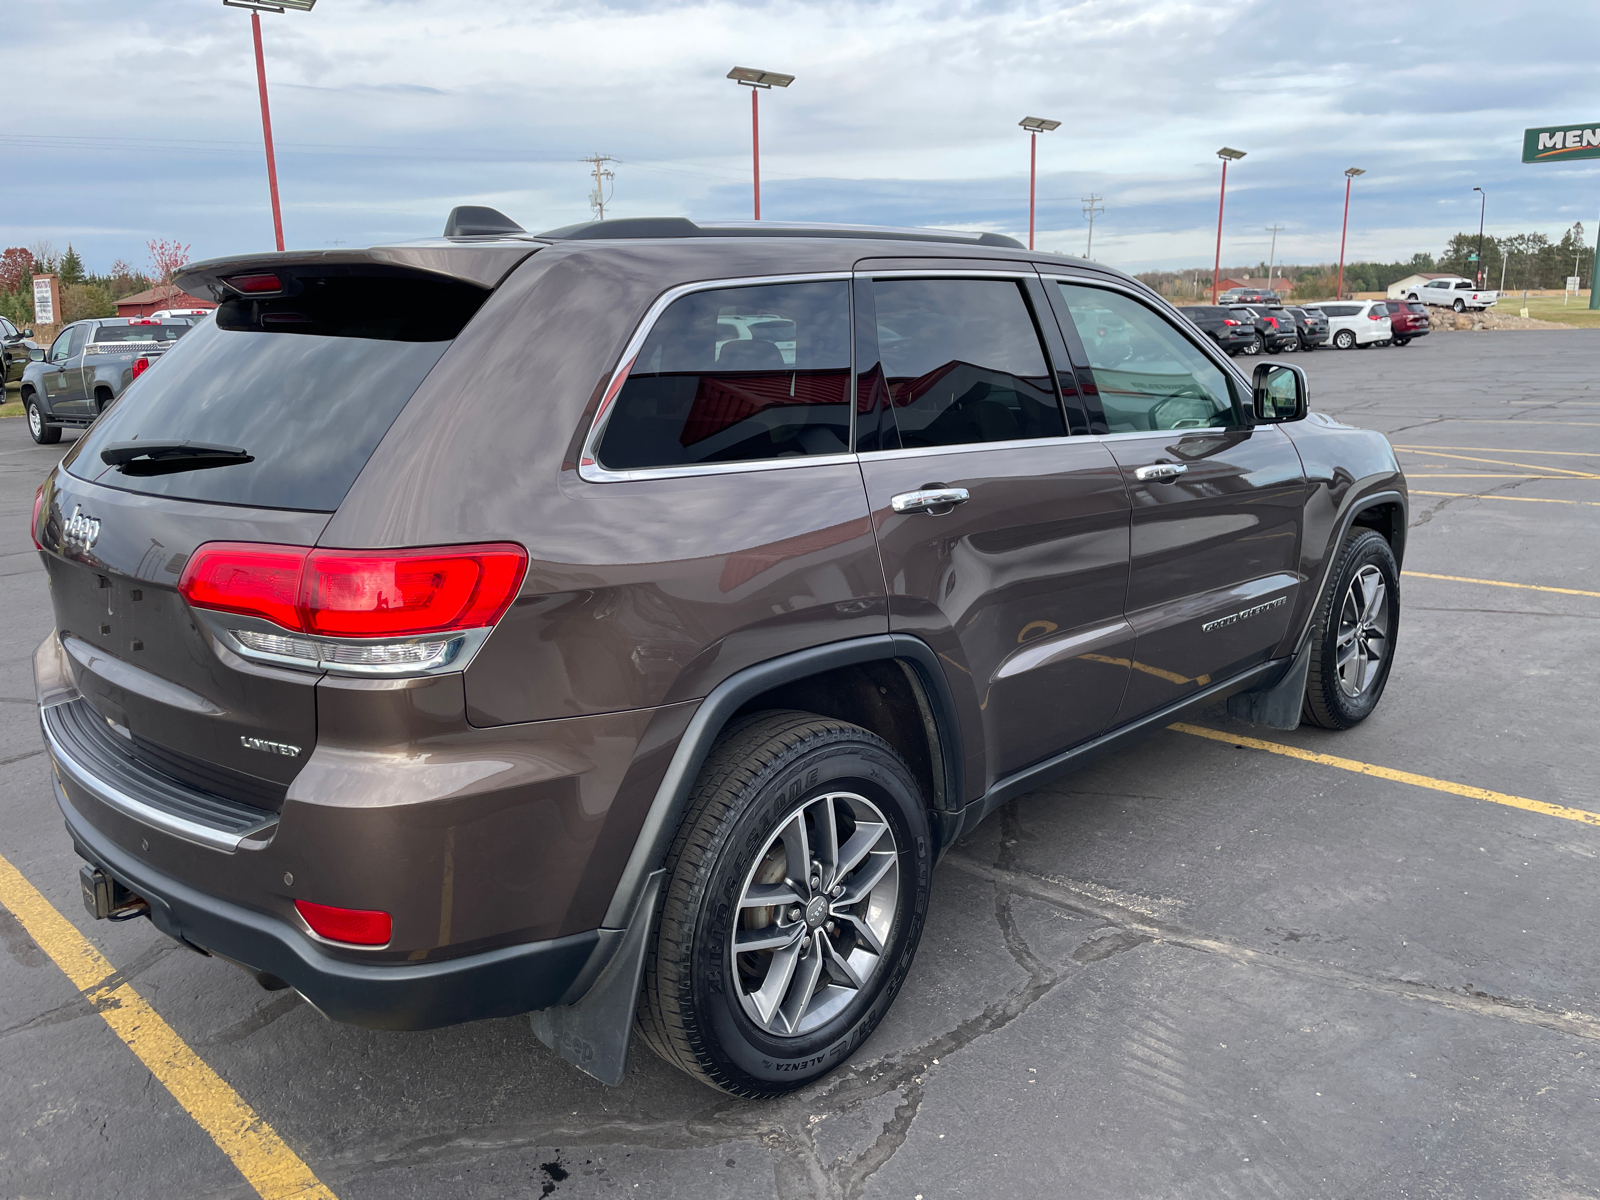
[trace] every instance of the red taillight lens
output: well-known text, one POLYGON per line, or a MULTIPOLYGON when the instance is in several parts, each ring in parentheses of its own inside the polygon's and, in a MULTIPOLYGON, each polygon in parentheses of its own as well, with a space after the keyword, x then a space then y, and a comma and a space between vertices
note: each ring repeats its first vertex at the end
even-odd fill
POLYGON ((39 521, 44 499, 45 486, 41 484, 37 490, 33 506, 30 527, 30 535, 36 549, 41 550, 44 548, 38 538, 38 531, 39 521))
POLYGON ((526 553, 518 546, 497 545, 444 550, 389 551, 314 551, 309 558, 302 593, 302 611, 307 632, 346 637, 398 636, 492 626, 512 603, 526 567, 526 553))
POLYGON ((190 558, 179 581, 179 591, 192 606, 259 617, 296 631, 302 628, 298 605, 301 576, 308 548, 244 543, 209 543, 199 548, 190 558))
POLYGON ((141 356, 134 360, 131 370, 131 374, 132 378, 137 378, 145 372, 150 366, 150 360, 146 356, 141 356))
POLYGON ((337 637, 398 637, 493 626, 515 598, 526 568, 527 552, 513 544, 379 551, 329 550, 241 543, 207 543, 193 554, 180 579, 179 590, 194 607, 261 617, 291 630, 337 637))
POLYGON ((282 290, 282 282, 276 274, 250 274, 227 277, 223 281, 241 293, 251 294, 274 293, 282 290))
POLYGON ((1375 320, 1381 320, 1386 314, 1374 311, 1368 313, 1368 319, 1375 320))
POLYGON ((1226 319, 1225 317, 1224 322, 1225 326, 1239 326, 1241 322, 1231 319, 1226 319))
POLYGON ((380 946, 388 943, 391 937, 392 923, 390 913, 373 910, 357 910, 317 904, 298 899, 294 902, 297 911, 315 933, 328 940, 357 945, 380 946))

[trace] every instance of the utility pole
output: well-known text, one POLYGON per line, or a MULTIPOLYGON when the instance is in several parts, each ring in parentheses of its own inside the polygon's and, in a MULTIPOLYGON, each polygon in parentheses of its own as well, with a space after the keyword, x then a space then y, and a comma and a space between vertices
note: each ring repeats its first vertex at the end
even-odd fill
POLYGON ((1280 225, 1275 225, 1266 229, 1272 234, 1271 249, 1269 256, 1269 269, 1267 278, 1268 290, 1274 290, 1272 287, 1273 271, 1275 264, 1275 246, 1277 234, 1286 228, 1280 225))
POLYGON ((592 165, 595 186, 589 197, 589 202, 596 215, 596 219, 603 221, 605 217, 605 207, 611 195, 607 188, 608 183, 614 185, 614 173, 608 169, 604 169, 604 164, 615 161, 611 156, 596 153, 581 160, 592 165))
POLYGON ((1092 259, 1092 242, 1094 222, 1096 214, 1104 212, 1104 205, 1099 203, 1104 198, 1092 193, 1089 197, 1081 198, 1082 210, 1089 223, 1085 259, 1092 259))

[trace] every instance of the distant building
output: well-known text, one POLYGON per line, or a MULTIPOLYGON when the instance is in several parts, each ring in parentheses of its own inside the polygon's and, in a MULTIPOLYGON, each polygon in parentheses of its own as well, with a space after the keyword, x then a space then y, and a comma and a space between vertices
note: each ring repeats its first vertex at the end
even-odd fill
POLYGON ((1403 298, 1405 294, 1410 288, 1419 286, 1433 279, 1446 278, 1461 278, 1449 272, 1436 272, 1434 273, 1419 273, 1410 275, 1390 285, 1386 291, 1386 297, 1390 299, 1403 298))
POLYGON ((1268 279, 1243 276, 1221 278, 1217 284, 1219 293, 1236 288, 1264 291, 1273 291, 1281 298, 1286 298, 1292 294, 1294 282, 1283 277, 1275 277, 1269 285, 1268 279))
POLYGON ((121 298, 115 302, 118 316, 135 317, 146 316, 159 310, 192 308, 210 310, 218 307, 213 301, 194 297, 174 287, 158 287, 121 298))

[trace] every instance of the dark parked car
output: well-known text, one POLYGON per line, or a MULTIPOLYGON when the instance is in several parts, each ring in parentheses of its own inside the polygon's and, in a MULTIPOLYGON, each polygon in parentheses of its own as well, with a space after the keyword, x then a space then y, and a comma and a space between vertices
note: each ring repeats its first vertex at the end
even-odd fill
POLYGON ((1296 306, 1291 306, 1284 309, 1294 320, 1298 337, 1300 351, 1311 351, 1328 342, 1330 335, 1327 319, 1320 312, 1296 306))
POLYGON ((126 387, 192 328, 187 320, 159 320, 126 317, 84 320, 68 326, 59 333, 48 352, 36 351, 22 378, 21 398, 34 442, 52 445, 60 440, 62 426, 87 426, 118 398, 126 387))
POLYGON ((1432 330, 1426 304, 1420 301, 1404 300, 1389 300, 1387 304, 1391 325, 1393 345, 1405 347, 1412 339, 1427 335, 1432 330))
POLYGON ((1259 353, 1256 325, 1253 319, 1246 319, 1229 308, 1218 306, 1185 306, 1178 310, 1196 326, 1211 337, 1223 351, 1231 355, 1243 353, 1259 353))
POLYGON ((1298 349, 1298 339, 1293 318, 1285 310, 1259 304, 1235 306, 1233 310, 1243 318, 1252 320, 1258 339, 1257 346, 1245 350, 1246 354, 1291 352, 1298 349))
POLYGON ((0 317, 0 383, 16 382, 20 379, 36 345, 32 340, 33 329, 18 329, 8 318, 0 317))
POLYGON ((443 238, 413 245, 244 256, 189 265, 176 283, 221 305, 99 419, 40 487, 32 521, 56 622, 34 659, 42 724, 90 912, 138 918, 346 1022, 404 1030, 531 1011, 537 1035, 598 1079, 621 1080, 633 1025, 664 1060, 731 1094, 775 1096, 830 1072, 866 1040, 906 978, 928 912, 934 865, 955 839, 1005 803, 1189 709, 1226 699, 1236 716, 1274 727, 1351 727, 1375 710, 1392 662, 1407 514, 1406 482, 1385 437, 1308 414, 1304 372, 1262 363, 1250 377, 1149 288, 1105 268, 985 235, 698 226, 679 218, 604 221, 533 235, 483 209, 454 213, 443 238))

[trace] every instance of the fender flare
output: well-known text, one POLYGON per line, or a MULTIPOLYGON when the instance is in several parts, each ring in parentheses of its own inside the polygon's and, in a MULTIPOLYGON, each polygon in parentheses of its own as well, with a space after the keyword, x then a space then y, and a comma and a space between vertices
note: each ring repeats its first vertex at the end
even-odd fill
POLYGON ((691 789, 720 730, 745 703, 773 688, 833 669, 872 661, 899 660, 911 667, 930 710, 938 743, 934 748, 942 770, 944 803, 933 812, 960 813, 964 757, 954 697, 933 650, 921 639, 903 634, 882 634, 809 648, 751 666, 728 677, 711 690, 700 704, 678 744, 644 820, 601 924, 605 928, 625 928, 652 873, 662 867, 687 807, 691 789))

